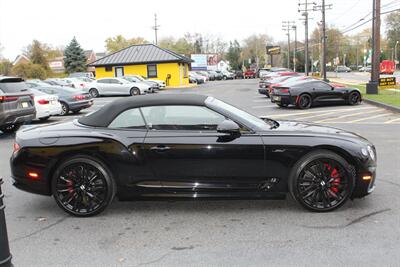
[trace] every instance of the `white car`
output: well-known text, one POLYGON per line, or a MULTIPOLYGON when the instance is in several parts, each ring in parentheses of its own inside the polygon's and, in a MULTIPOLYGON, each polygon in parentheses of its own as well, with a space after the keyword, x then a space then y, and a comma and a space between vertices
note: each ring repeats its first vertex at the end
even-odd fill
POLYGON ((97 97, 100 95, 131 95, 133 96, 138 95, 145 94, 152 88, 148 85, 143 83, 133 83, 126 80, 122 78, 102 78, 93 82, 88 85, 89 89, 89 92, 93 98, 97 97))
POLYGON ((76 78, 65 78, 61 80, 65 82, 70 86, 70 87, 82 90, 86 92, 90 91, 89 90, 88 83, 80 79, 76 78))
POLYGON ((62 112, 62 108, 58 96, 54 95, 47 94, 43 92, 39 91, 35 89, 30 89, 34 96, 35 107, 36 111, 36 119, 42 120, 43 121, 48 119, 52 116, 56 115, 60 115, 62 112))

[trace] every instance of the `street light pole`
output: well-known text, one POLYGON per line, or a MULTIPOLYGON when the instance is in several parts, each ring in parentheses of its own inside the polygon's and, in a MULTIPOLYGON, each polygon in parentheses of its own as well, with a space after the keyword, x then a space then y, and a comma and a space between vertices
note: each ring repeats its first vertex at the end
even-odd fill
POLYGON ((397 54, 397 47, 399 43, 399 41, 396 41, 395 47, 394 50, 394 55, 395 65, 395 69, 397 69, 397 65, 396 62, 398 61, 397 54))
POLYGON ((379 69, 380 61, 380 52, 381 54, 380 47, 380 10, 381 0, 373 0, 372 24, 372 57, 371 76, 370 80, 367 84, 366 89, 366 94, 378 94, 378 83, 380 71, 379 69))
POLYGON ((297 26, 295 25, 293 25, 292 28, 294 30, 295 34, 294 48, 293 55, 293 71, 296 72, 296 60, 297 44, 297 26))

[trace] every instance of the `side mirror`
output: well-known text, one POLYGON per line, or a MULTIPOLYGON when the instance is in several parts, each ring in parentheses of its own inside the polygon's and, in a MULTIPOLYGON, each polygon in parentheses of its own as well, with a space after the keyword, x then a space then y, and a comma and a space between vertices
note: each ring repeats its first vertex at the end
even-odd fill
POLYGON ((236 135, 240 134, 240 129, 239 125, 231 120, 223 120, 217 127, 217 132, 230 134, 232 135, 236 135))

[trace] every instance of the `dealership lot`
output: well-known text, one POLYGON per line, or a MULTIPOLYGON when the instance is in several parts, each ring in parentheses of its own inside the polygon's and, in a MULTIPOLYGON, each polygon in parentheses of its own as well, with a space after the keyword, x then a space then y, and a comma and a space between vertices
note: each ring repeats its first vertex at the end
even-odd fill
MULTIPOLYGON (((289 197, 283 201, 178 201, 114 202, 106 212, 97 217, 82 219, 67 216, 59 209, 51 198, 34 195, 19 191, 11 186, 8 160, 12 150, 13 135, 0 135, 0 176, 5 177, 6 209, 10 243, 16 266, 78 265, 93 266, 205 266, 228 265, 235 266, 308 265, 311 261, 329 266, 334 265, 396 266, 400 261, 399 226, 400 218, 399 206, 400 170, 396 167, 400 160, 400 115, 371 105, 318 107, 307 110, 285 109, 279 108, 257 92, 257 79, 212 82, 192 89, 180 89, 164 91, 159 94, 180 93, 198 93, 212 95, 257 115, 270 117, 275 119, 302 120, 326 124, 355 132, 371 140, 378 149, 378 178, 376 191, 368 197, 350 202, 336 212, 322 214, 306 212, 289 197)), ((93 111, 105 105, 117 97, 105 97, 95 99, 94 105, 82 114, 93 111)), ((71 120, 78 116, 52 117, 50 122, 71 120)))

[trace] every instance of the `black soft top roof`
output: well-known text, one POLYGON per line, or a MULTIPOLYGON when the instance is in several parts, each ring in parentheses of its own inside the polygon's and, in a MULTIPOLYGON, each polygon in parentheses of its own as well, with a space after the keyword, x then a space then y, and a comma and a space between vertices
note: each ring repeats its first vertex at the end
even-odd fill
POLYGON ((136 96, 122 98, 114 101, 110 103, 98 110, 86 116, 82 117, 77 121, 80 123, 88 126, 99 127, 107 127, 114 119, 117 115, 126 110, 134 108, 149 106, 172 105, 189 105, 204 106, 207 96, 194 94, 187 94, 183 93, 181 94, 159 94, 136 96))

